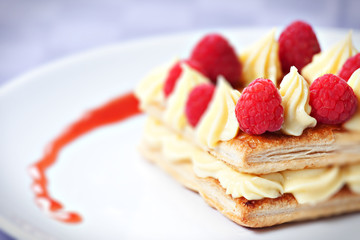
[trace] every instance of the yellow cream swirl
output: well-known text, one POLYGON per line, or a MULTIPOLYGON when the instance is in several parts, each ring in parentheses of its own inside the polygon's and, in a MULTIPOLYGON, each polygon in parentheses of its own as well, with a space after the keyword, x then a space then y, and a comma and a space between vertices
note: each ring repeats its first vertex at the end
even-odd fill
POLYGON ((235 198, 244 197, 249 200, 255 200, 265 198, 275 198, 279 197, 284 193, 291 193, 300 204, 308 203, 312 204, 326 200, 332 196, 347 184, 352 191, 360 194, 360 164, 356 164, 342 167, 334 167, 315 169, 309 169, 289 171, 285 171, 263 175, 258 175, 243 173, 236 171, 221 161, 204 151, 199 149, 195 146, 190 144, 180 136, 168 131, 159 121, 148 119, 149 127, 145 127, 145 140, 151 139, 151 143, 157 142, 153 139, 158 139, 162 148, 161 151, 165 158, 174 163, 186 161, 192 161, 194 172, 198 177, 205 178, 210 177, 218 180, 227 193, 235 198))
POLYGON ((280 62, 278 54, 279 45, 275 37, 276 30, 274 28, 273 30, 257 42, 243 51, 240 56, 240 60, 243 66, 242 75, 242 80, 246 82, 246 86, 247 85, 257 78, 266 78, 272 80, 277 86, 277 82, 282 75, 280 62))
POLYGON ((357 53, 357 51, 352 41, 352 33, 351 30, 344 40, 340 41, 327 51, 321 52, 314 56, 312 62, 307 65, 302 69, 301 73, 310 84, 317 78, 321 76, 326 73, 337 74, 347 59, 357 53))
POLYGON ((168 64, 159 67, 150 72, 137 86, 134 91, 135 95, 140 101, 140 108, 143 110, 149 106, 153 104, 157 104, 163 102, 164 100, 163 88, 164 82, 166 78, 170 68, 173 64, 174 63, 168 64))
POLYGON ((344 124, 344 127, 349 130, 356 131, 360 131, 360 68, 359 68, 352 74, 348 81, 348 83, 352 88, 354 92, 357 97, 358 101, 358 107, 356 112, 351 118, 351 119, 344 124))
POLYGON ((167 100, 166 107, 164 115, 164 120, 171 126, 177 129, 182 129, 186 125, 185 108, 186 101, 189 94, 192 89, 197 85, 208 82, 210 81, 207 78, 199 72, 185 64, 181 64, 182 69, 182 73, 177 81, 174 89, 172 93, 167 100))
POLYGON ((290 135, 299 136, 302 134, 303 130, 309 127, 314 127, 317 123, 316 119, 310 116, 311 111, 311 107, 309 104, 310 95, 309 94, 309 87, 307 83, 303 77, 299 74, 296 67, 292 66, 289 73, 284 77, 280 85, 280 93, 282 97, 282 103, 284 110, 284 122, 281 129, 283 133, 290 135))
POLYGON ((238 122, 236 118, 235 111, 235 107, 238 100, 240 96, 240 91, 234 90, 224 78, 220 77, 218 81, 218 85, 211 100, 207 109, 200 120, 196 128, 196 132, 197 140, 202 144, 211 148, 214 148, 219 141, 225 141, 229 140, 233 138, 237 135, 239 128, 238 122))
POLYGON ((300 204, 307 203, 315 203, 323 201, 329 198, 336 193, 342 188, 344 184, 344 180, 343 175, 339 168, 340 167, 331 167, 333 168, 310 169, 299 170, 293 171, 283 171, 282 173, 284 177, 284 192, 292 193, 296 199, 300 204))

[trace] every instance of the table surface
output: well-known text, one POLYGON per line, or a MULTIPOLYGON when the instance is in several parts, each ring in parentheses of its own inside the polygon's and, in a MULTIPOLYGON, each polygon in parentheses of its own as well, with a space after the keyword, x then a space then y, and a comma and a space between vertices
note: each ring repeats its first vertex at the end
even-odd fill
MULTIPOLYGON (((106 45, 155 35, 202 29, 212 29, 219 28, 284 26, 297 19, 301 19, 307 21, 316 27, 328 27, 360 29, 360 15, 358 11, 360 7, 360 0, 305 0, 301 1, 275 0, 271 1, 261 0, 244 1, 234 0, 176 0, 172 1, 160 0, 104 0, 100 1, 84 0, 0 0, 0 87, 10 81, 14 77, 48 62, 71 54, 106 45)), ((0 231, 0 240, 11 239, 6 233, 0 231)))

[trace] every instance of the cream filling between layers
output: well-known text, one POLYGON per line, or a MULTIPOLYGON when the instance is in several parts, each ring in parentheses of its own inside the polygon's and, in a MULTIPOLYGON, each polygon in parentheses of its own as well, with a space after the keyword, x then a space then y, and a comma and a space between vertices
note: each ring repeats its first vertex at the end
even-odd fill
POLYGON ((152 118, 148 118, 145 128, 145 141, 152 147, 160 148, 164 157, 174 163, 184 161, 192 162, 195 174, 199 177, 203 178, 210 177, 218 180, 221 185, 226 191, 226 193, 235 198, 244 197, 249 200, 256 200, 264 198, 275 198, 279 197, 284 193, 291 193, 301 205, 306 203, 313 204, 326 200, 340 190, 346 183, 352 191, 360 194, 360 164, 352 165, 341 167, 334 167, 315 169, 308 169, 292 171, 285 171, 262 175, 258 175, 238 172, 234 170, 221 161, 218 160, 211 155, 190 144, 179 135, 177 135, 168 130, 158 121, 152 118))

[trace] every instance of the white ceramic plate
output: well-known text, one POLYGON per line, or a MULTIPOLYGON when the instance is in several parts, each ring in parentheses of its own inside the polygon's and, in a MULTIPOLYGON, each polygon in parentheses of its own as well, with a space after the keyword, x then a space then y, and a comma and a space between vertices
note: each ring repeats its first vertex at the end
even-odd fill
MULTIPOLYGON (((57 164, 48 171, 50 182, 49 189, 53 196, 64 204, 66 209, 78 211, 85 220, 80 224, 74 225, 61 223, 50 218, 35 205, 33 194, 30 190, 31 180, 27 172, 28 166, 40 158, 46 145, 69 124, 80 117, 87 110, 93 108, 122 93, 131 90, 148 71, 154 67, 170 60, 175 56, 187 56, 190 49, 204 32, 196 32, 148 39, 106 47, 74 56, 49 64, 13 80, 0 90, 0 131, 1 135, 0 154, 0 227, 15 237, 22 239, 172 239, 256 239, 260 238, 273 239, 293 239, 318 238, 337 239, 341 237, 358 238, 360 231, 360 213, 307 222, 286 224, 276 227, 259 230, 248 229, 235 224, 207 205, 199 195, 186 189, 157 167, 142 159, 136 150, 141 134, 144 116, 136 117, 126 122, 103 127, 80 138, 61 152, 57 164)), ((229 38, 238 51, 263 35, 268 29, 239 29, 221 31, 229 38)), ((323 48, 343 38, 347 31, 329 30, 317 31, 323 48)), ((354 32, 354 43, 360 43, 360 33, 354 32)))

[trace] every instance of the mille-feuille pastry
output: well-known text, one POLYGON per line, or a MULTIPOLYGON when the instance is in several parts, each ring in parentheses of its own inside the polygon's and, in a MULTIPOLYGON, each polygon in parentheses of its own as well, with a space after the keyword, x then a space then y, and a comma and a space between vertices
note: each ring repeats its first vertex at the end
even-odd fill
MULTIPOLYGON (((187 187, 196 191, 211 205, 238 224, 251 227, 264 227, 290 221, 308 219, 360 210, 360 112, 358 107, 360 96, 360 69, 352 72, 348 82, 335 75, 350 59, 356 52, 351 40, 337 45, 328 51, 321 52, 316 36, 310 26, 303 22, 295 22, 284 30, 277 42, 274 30, 238 56, 225 38, 217 34, 208 34, 196 45, 189 59, 180 61, 158 68, 141 82, 135 92, 140 101, 141 108, 150 115, 147 121, 140 150, 144 157, 158 164, 187 187), (328 68, 335 72, 320 72, 317 61, 323 62, 323 54, 328 60, 327 65, 337 64, 328 68), (306 80, 300 73, 308 72, 306 80)), ((352 61, 351 68, 356 68, 357 61, 352 61)))

